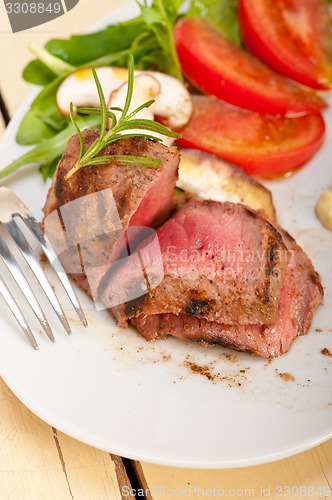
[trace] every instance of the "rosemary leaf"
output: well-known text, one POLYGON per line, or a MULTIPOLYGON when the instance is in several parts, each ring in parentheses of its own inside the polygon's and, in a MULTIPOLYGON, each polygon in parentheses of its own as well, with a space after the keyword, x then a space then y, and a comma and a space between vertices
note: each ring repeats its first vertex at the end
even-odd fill
POLYGON ((133 92, 134 70, 134 61, 133 56, 131 53, 129 57, 128 72, 128 80, 127 93, 122 115, 119 120, 119 124, 120 123, 125 119, 129 109, 132 98, 133 92))
MULTIPOLYGON (((131 119, 134 116, 140 111, 145 108, 149 107, 151 105, 155 102, 155 99, 153 99, 144 103, 138 107, 127 116, 127 120, 131 119)), ((112 107, 111 109, 113 109, 112 107)))
POLYGON ((99 138, 93 142, 84 154, 84 142, 81 134, 73 116, 72 107, 71 103, 71 117, 74 125, 79 135, 80 143, 80 155, 75 165, 67 174, 65 178, 69 178, 82 167, 107 164, 151 166, 155 166, 160 164, 160 160, 153 158, 141 157, 126 155, 99 155, 106 146, 120 139, 134 137, 144 137, 149 139, 160 140, 160 138, 145 132, 147 131, 173 138, 177 138, 181 137, 178 133, 171 131, 161 124, 152 120, 145 119, 133 118, 136 114, 144 108, 150 106, 155 100, 147 101, 128 114, 133 94, 134 76, 134 62, 132 53, 129 58, 128 77, 128 85, 124 108, 112 108, 107 111, 104 95, 96 71, 92 68, 93 74, 98 91, 100 103, 100 108, 82 107, 77 108, 78 112, 95 115, 101 115, 102 126, 99 138), (122 131, 139 130, 145 131, 141 134, 136 132, 122 135, 122 131), (118 110, 122 113, 118 121, 113 111, 118 110), (107 132, 107 118, 109 117, 113 120, 107 132))
POLYGON ((118 124, 116 128, 118 132, 126 130, 135 129, 144 129, 153 132, 162 134, 168 137, 175 138, 181 138, 180 134, 179 134, 168 129, 161 124, 152 120, 144 119, 133 119, 129 121, 122 124, 118 124))
POLYGON ((160 160, 155 158, 143 157, 127 155, 106 155, 104 156, 95 158, 86 163, 85 166, 94 165, 114 164, 124 166, 139 166, 154 167, 159 165, 163 162, 160 160))
MULTIPOLYGON (((100 115, 103 113, 102 112, 101 108, 83 107, 77 107, 77 112, 84 114, 96 115, 100 115)), ((116 126, 117 120, 115 115, 112 111, 106 110, 107 117, 111 118, 112 120, 112 127, 116 126)), ((122 112, 123 111, 120 107, 115 109, 122 112)), ((114 109, 116 108, 112 108, 110 109, 114 109)))
POLYGON ((145 134, 133 133, 131 134, 123 134, 115 136, 109 139, 105 145, 108 145, 118 140, 126 138, 137 137, 141 137, 157 141, 161 142, 162 140, 161 138, 145 134))
POLYGON ((105 99, 100 82, 99 81, 95 68, 92 68, 93 76, 97 87, 101 108, 101 116, 102 120, 100 136, 100 141, 104 137, 107 127, 107 109, 105 99))
POLYGON ((74 117, 73 110, 73 104, 71 101, 70 106, 70 117, 73 124, 77 132, 79 138, 80 144, 79 160, 81 160, 82 157, 84 153, 84 140, 80 129, 74 117))

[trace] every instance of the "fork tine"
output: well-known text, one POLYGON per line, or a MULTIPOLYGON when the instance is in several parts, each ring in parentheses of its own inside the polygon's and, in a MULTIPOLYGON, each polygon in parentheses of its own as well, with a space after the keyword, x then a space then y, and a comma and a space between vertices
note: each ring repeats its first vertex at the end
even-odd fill
POLYGON ((78 300, 75 292, 63 267, 55 252, 52 247, 48 244, 45 236, 39 225, 33 216, 29 214, 29 215, 24 216, 20 213, 19 215, 23 221, 32 232, 40 244, 50 264, 57 274, 79 318, 84 326, 87 326, 87 321, 83 311, 80 304, 78 300))
POLYGON ((22 313, 12 295, 6 285, 1 276, 0 277, 0 293, 9 307, 30 342, 34 349, 38 350, 38 345, 32 332, 22 313))
POLYGON ((44 272, 38 260, 32 251, 28 243, 14 219, 9 222, 3 223, 3 225, 15 242, 18 247, 21 251, 26 261, 29 265, 34 274, 62 324, 68 334, 71 334, 71 329, 60 304, 44 272))
POLYGON ((0 234, 0 251, 1 257, 4 263, 26 298, 34 313, 43 328, 51 341, 54 343, 55 339, 52 332, 48 322, 36 298, 25 277, 12 254, 7 245, 3 239, 0 234))

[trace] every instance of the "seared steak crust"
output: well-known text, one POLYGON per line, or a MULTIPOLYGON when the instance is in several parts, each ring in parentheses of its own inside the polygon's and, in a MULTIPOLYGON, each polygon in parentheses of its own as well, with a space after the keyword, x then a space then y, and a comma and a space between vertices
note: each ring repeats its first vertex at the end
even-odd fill
POLYGON ((284 275, 279 307, 279 315, 277 321, 270 325, 228 325, 212 322, 187 314, 174 315, 169 313, 150 315, 144 314, 129 321, 137 328, 139 332, 149 340, 166 337, 172 335, 184 340, 193 340, 208 345, 216 344, 259 355, 265 358, 272 358, 283 354, 288 351, 294 338, 299 335, 305 335, 309 329, 314 310, 321 301, 323 296, 323 288, 310 260, 303 251, 287 233, 283 232, 283 237, 291 256, 289 263, 284 275))
MULTIPOLYGON (((160 225, 169 215, 175 206, 174 189, 178 174, 179 152, 177 148, 168 148, 156 141, 138 137, 120 139, 103 149, 98 155, 110 155, 114 154, 149 157, 159 159, 163 162, 157 167, 127 166, 109 164, 82 168, 66 181, 65 176, 74 167, 79 155, 80 145, 78 136, 74 135, 69 141, 54 175, 44 208, 44 224, 55 248, 63 248, 63 235, 59 228, 58 217, 47 217, 60 211, 61 226, 65 225, 63 208, 71 205, 70 220, 71 231, 75 234, 73 252, 61 257, 65 267, 77 280, 80 286, 89 291, 85 273, 87 266, 96 270, 92 279, 95 292, 107 261, 116 259, 126 246, 123 234, 130 226, 145 226, 154 227, 160 225), (75 204, 68 203, 94 193, 98 195, 90 198, 83 215, 78 208, 75 213, 75 204), (76 269, 73 263, 77 247, 77 241, 80 245, 80 252, 84 252, 85 269, 81 269, 80 261, 76 259, 76 269), (114 207, 103 195, 107 189, 111 190, 114 207), (96 236, 91 238, 91 233, 96 236)), ((84 130, 83 134, 85 151, 99 136, 100 130, 84 130)), ((68 227, 66 233, 68 237, 68 227)))
MULTIPOLYGON (((239 325, 249 324, 262 325, 274 323, 277 318, 283 272, 288 262, 288 252, 280 234, 266 219, 241 205, 228 202, 223 203, 194 199, 185 204, 178 212, 157 231, 161 252, 163 257, 164 279, 160 285, 145 295, 144 299, 121 305, 112 310, 120 325, 125 326, 128 319, 143 315, 153 315, 167 313, 178 315, 186 314, 221 324, 239 325)), ((114 276, 114 280, 124 280, 129 271, 124 267, 114 276)), ((103 291, 101 299, 107 301, 112 285, 103 291)), ((130 272, 131 280, 135 279, 132 268, 130 272)))
MULTIPOLYGON (((168 172, 172 175, 172 180, 176 181, 179 156, 177 148, 168 148, 158 142, 139 137, 120 139, 103 149, 98 156, 115 154, 139 156, 155 158, 162 160, 162 165, 153 168, 134 166, 101 165, 82 168, 66 181, 65 176, 75 164, 78 158, 80 146, 78 136, 74 135, 70 140, 58 165, 53 179, 43 211, 46 217, 54 210, 73 200, 92 193, 112 187, 114 199, 115 198, 120 219, 125 227, 128 223, 138 208, 143 198, 154 185, 168 172)), ((85 151, 99 136, 100 130, 83 130, 85 151)), ((167 206, 154 221, 153 217, 154 213, 150 215, 151 223, 155 225, 168 216, 172 207, 168 200, 167 206)), ((102 212, 98 214, 102 219, 105 214, 102 212)))

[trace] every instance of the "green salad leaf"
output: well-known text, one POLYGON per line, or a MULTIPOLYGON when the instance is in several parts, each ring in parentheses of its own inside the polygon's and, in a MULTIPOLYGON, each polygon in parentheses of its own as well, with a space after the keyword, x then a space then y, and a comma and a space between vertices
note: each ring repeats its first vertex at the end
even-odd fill
POLYGON ((226 37, 239 46, 242 44, 237 14, 238 8, 238 0, 192 0, 191 5, 187 13, 187 16, 196 17, 203 17, 220 30, 223 34, 226 37))
MULTIPOLYGON (((71 121, 66 128, 53 137, 51 138, 41 140, 38 145, 33 148, 29 151, 0 171, 0 178, 3 178, 14 172, 21 167, 29 164, 36 163, 40 165, 44 165, 42 172, 45 179, 52 169, 52 166, 56 159, 60 157, 62 154, 70 137, 75 133, 75 129, 71 121)), ((81 129, 88 128, 100 128, 101 117, 93 115, 95 116, 81 117, 76 118, 76 121, 81 129)))
POLYGON ((57 165, 60 160, 62 156, 61 153, 60 155, 53 158, 48 162, 45 162, 40 165, 39 170, 42 175, 44 182, 48 179, 46 178, 52 178, 55 172, 57 165))
POLYGON ((25 80, 30 83, 44 86, 51 82, 55 77, 56 79, 56 74, 51 70, 43 63, 37 59, 30 62, 25 68, 22 75, 25 80))
POLYGON ((141 16, 137 19, 141 19, 149 29, 153 32, 161 53, 157 61, 163 71, 182 80, 183 78, 181 69, 172 36, 173 28, 179 17, 179 10, 184 0, 175 0, 168 2, 161 0, 153 0, 151 7, 147 4, 147 0, 145 0, 140 6, 141 10, 141 16))
POLYGON ((65 128, 70 121, 70 119, 61 114, 56 105, 56 93, 59 86, 63 79, 62 77, 58 77, 51 82, 47 84, 34 100, 29 111, 25 115, 19 127, 16 137, 16 141, 22 145, 30 145, 39 143, 41 139, 46 139, 52 137, 65 128))
MULTIPOLYGON (((97 59, 108 54, 116 54, 130 48, 139 33, 141 32, 142 26, 142 22, 137 22, 130 25, 110 25, 105 29, 94 33, 83 35, 75 35, 66 40, 56 39, 49 41, 44 48, 53 55, 76 67, 83 66, 88 62, 92 62, 97 59)), ((124 65, 126 67, 126 60, 124 65)))

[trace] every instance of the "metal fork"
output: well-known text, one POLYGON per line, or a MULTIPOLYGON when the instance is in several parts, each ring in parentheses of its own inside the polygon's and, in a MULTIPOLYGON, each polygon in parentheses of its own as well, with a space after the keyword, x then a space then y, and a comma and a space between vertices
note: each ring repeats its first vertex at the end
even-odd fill
MULTIPOLYGON (((71 329, 67 319, 51 285, 46 276, 39 261, 23 233, 14 218, 19 217, 34 236, 46 257, 58 276, 82 324, 87 327, 87 321, 80 304, 68 278, 57 256, 40 227, 38 223, 26 206, 11 190, 5 187, 0 187, 0 257, 15 281, 21 290, 43 329, 51 341, 55 341, 53 333, 42 309, 22 270, 6 242, 14 242, 17 249, 22 255, 38 281, 44 293, 48 299, 66 332, 70 335, 71 329)), ((38 345, 30 327, 19 306, 0 274, 0 293, 16 318, 33 347, 38 350, 38 345)))

